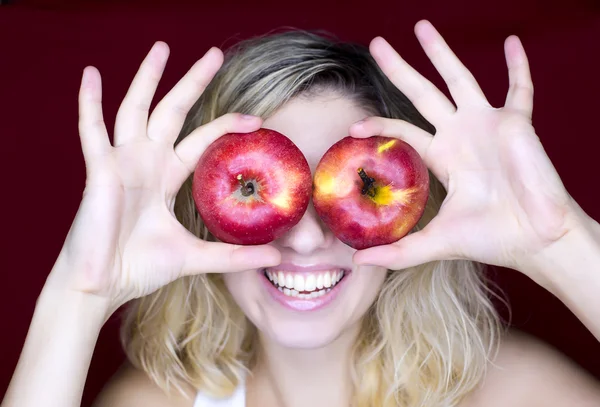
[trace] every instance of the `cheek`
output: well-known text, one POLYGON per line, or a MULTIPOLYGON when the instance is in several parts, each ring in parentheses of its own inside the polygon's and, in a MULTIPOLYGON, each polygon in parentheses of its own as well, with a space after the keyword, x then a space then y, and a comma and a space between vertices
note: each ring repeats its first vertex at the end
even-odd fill
POLYGON ((381 267, 363 266, 359 266, 355 273, 356 280, 352 286, 353 295, 360 296, 360 306, 365 309, 371 306, 379 294, 386 278, 387 273, 387 269, 381 267))
POLYGON ((359 318, 363 317, 366 312, 377 299, 385 281, 388 272, 387 269, 380 267, 370 267, 362 266, 356 272, 356 280, 352 286, 352 290, 348 293, 350 296, 359 299, 354 301, 356 309, 353 313, 354 315, 353 319, 359 318))
POLYGON ((340 301, 340 305, 342 309, 340 316, 346 326, 351 326, 359 322, 367 313, 370 308, 376 301, 385 282, 388 271, 384 268, 373 266, 358 266, 353 271, 352 281, 348 284, 347 289, 340 301))
POLYGON ((250 270, 234 273, 226 273, 222 275, 224 283, 234 300, 243 309, 245 305, 253 295, 255 291, 255 286, 257 279, 256 270, 250 270))

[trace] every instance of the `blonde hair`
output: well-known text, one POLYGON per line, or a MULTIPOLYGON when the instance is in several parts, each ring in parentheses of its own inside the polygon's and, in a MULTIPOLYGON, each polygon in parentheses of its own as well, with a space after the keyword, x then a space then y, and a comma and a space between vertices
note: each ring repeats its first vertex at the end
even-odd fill
MULTIPOLYGON (((487 286, 481 265, 468 261, 454 260, 432 262, 398 272, 389 270, 381 292, 363 319, 361 331, 353 352, 354 361, 352 375, 354 383, 353 405, 357 407, 392 406, 453 406, 481 382, 488 362, 496 352, 502 327, 490 297, 493 293, 487 286)), ((341 42, 323 33, 292 30, 246 40, 228 51, 223 66, 189 113, 177 143, 199 126, 229 112, 253 114, 266 118, 293 97, 314 95, 323 90, 332 90, 352 99, 360 106, 374 114, 408 121, 434 134, 435 130, 380 70, 364 46, 341 42)), ((127 310, 122 330, 122 341, 129 360, 144 371, 165 391, 192 387, 217 397, 230 395, 254 364, 257 337, 255 328, 236 305, 218 273, 182 278, 145 297, 133 301, 127 310)), ((179 191, 174 210, 178 219, 189 231, 206 240, 214 240, 203 224, 191 197, 191 176, 179 191)), ((439 210, 445 191, 433 176, 431 182, 430 198, 424 215, 414 230, 422 229, 439 210)))

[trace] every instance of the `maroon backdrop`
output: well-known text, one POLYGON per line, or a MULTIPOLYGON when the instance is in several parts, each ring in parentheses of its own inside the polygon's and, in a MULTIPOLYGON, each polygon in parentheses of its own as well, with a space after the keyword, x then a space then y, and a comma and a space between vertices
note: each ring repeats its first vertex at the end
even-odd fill
MULTIPOLYGON (((520 35, 528 53, 536 89, 534 119, 535 127, 571 194, 593 218, 600 219, 598 200, 598 107, 600 60, 600 3, 596 0, 544 1, 507 0, 492 3, 479 0, 427 1, 389 1, 339 4, 310 0, 286 3, 242 0, 210 3, 173 1, 34 1, 0 6, 0 111, 2 210, 2 274, 0 280, 0 396, 3 395, 17 361, 38 294, 59 251, 79 203, 85 179, 84 165, 77 133, 77 94, 82 70, 87 64, 98 67, 103 77, 105 118, 111 130, 117 109, 138 66, 154 41, 165 40, 171 47, 171 57, 157 94, 161 98, 211 45, 227 47, 238 40, 284 26, 328 30, 343 39, 366 43, 377 34, 386 37, 413 65, 438 83, 442 84, 419 47, 411 29, 419 18, 430 18, 474 74, 494 106, 503 103, 508 84, 503 52, 503 39, 513 33, 520 35)), ((507 293, 513 308, 513 324, 555 346, 600 378, 600 345, 559 301, 517 272, 508 270, 495 270, 498 283, 507 293)), ((117 340, 118 317, 112 318, 101 334, 90 373, 83 405, 87 405, 124 358, 117 340)))

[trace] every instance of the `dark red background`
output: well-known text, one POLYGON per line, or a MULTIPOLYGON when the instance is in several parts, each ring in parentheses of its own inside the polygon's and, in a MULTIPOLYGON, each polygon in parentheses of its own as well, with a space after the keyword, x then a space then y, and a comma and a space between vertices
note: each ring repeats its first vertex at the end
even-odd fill
MULTIPOLYGON (((171 57, 157 94, 161 97, 211 45, 226 47, 243 38, 284 26, 329 30, 344 39, 366 43, 376 35, 383 35, 417 68, 441 84, 418 45, 411 30, 419 18, 429 18, 475 75, 494 106, 503 102, 508 84, 503 52, 503 39, 513 33, 520 35, 528 53, 536 89, 534 123, 548 153, 561 174, 569 191, 592 217, 600 219, 598 200, 598 96, 600 92, 600 3, 596 1, 503 0, 490 2, 479 0, 332 2, 310 0, 301 2, 251 1, 204 2, 162 1, 49 1, 35 0, 0 7, 0 101, 2 240, 3 265, 0 287, 0 396, 4 393, 14 369, 40 289, 60 249, 81 197, 85 174, 77 131, 77 95, 81 72, 86 65, 98 66, 103 78, 105 119, 111 130, 118 106, 137 68, 154 41, 165 40, 171 47, 171 57)), ((600 345, 559 301, 517 272, 497 269, 497 280, 511 300, 514 325, 551 343, 600 378, 600 345)), ((89 377, 84 403, 86 406, 123 359, 117 339, 118 318, 111 319, 101 334, 89 377)))

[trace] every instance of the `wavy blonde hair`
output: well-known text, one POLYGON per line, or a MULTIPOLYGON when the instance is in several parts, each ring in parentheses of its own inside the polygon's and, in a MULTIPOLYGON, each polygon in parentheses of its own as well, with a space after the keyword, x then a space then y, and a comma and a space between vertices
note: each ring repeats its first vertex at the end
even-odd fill
MULTIPOLYGON (((456 260, 432 262, 398 272, 389 270, 381 292, 363 319, 361 331, 353 352, 354 407, 454 406, 481 382, 488 362, 497 351, 502 325, 491 300, 493 292, 489 289, 481 266, 472 262, 456 260)), ((425 120, 403 94, 386 78, 364 46, 341 42, 324 33, 290 30, 242 41, 227 52, 224 64, 199 100, 190 111, 176 144, 196 128, 228 112, 239 112, 267 118, 293 97, 317 95, 324 90, 334 91, 353 100, 372 114, 409 121, 434 135, 435 128, 425 120)), ((122 329, 122 341, 129 360, 145 372, 167 392, 174 388, 182 391, 189 386, 217 397, 230 395, 254 365, 257 347, 256 330, 233 300, 218 273, 182 278, 145 297, 133 301, 127 309, 122 329)), ((206 240, 215 240, 203 224, 191 197, 191 176, 180 190, 175 203, 175 215, 189 231, 206 240)), ((439 210, 446 192, 432 175, 430 197, 423 217, 414 230, 422 229, 439 210)))

